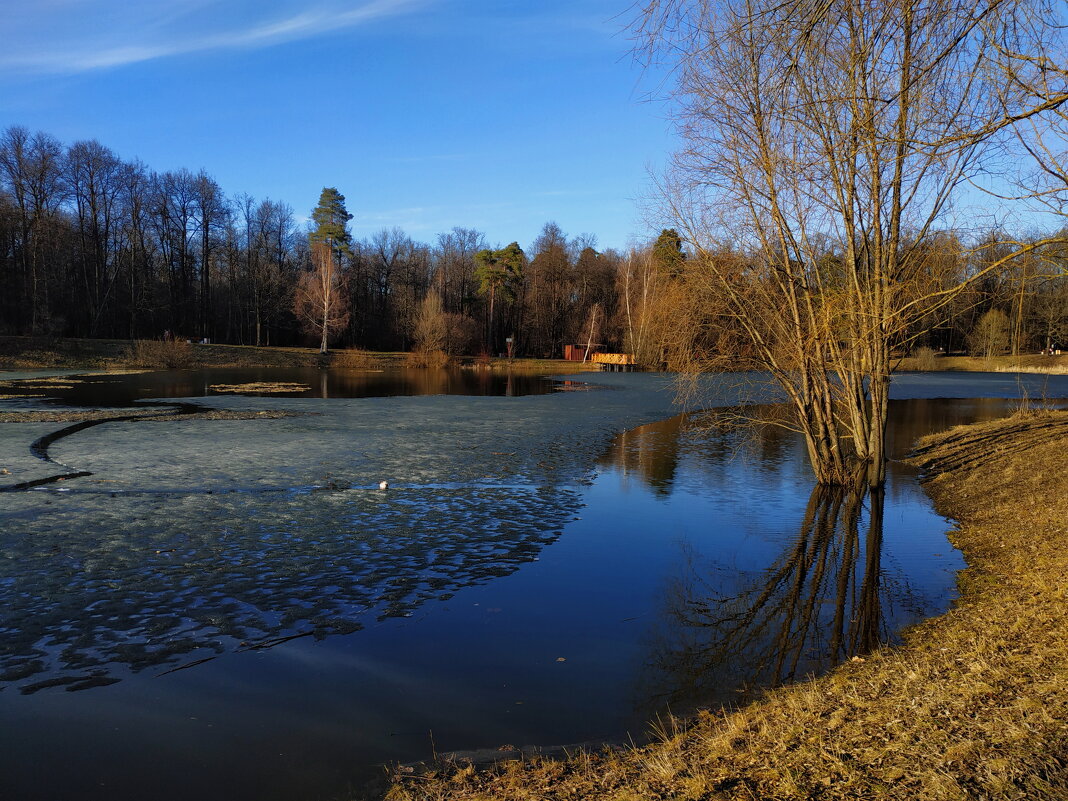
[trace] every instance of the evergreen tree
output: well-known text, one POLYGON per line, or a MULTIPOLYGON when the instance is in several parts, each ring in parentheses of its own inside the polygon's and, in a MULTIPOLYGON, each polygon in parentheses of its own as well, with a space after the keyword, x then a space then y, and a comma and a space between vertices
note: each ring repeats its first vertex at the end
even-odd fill
POLYGON ((673 228, 663 229, 653 244, 652 254, 657 266, 664 270, 666 274, 674 277, 678 275, 685 260, 685 254, 682 249, 682 240, 677 230, 673 228))
POLYGON ((475 254, 476 267, 474 277, 479 283, 480 293, 489 295, 489 306, 487 322, 487 346, 495 353, 494 316, 496 298, 498 294, 510 301, 515 299, 515 291, 522 279, 525 254, 518 244, 514 242, 498 251, 482 250, 475 254))
POLYGON ((351 245, 353 241, 346 225, 354 216, 346 210, 345 198, 335 187, 323 187, 318 204, 311 214, 316 227, 309 235, 310 243, 327 242, 337 257, 344 255, 352 256, 351 245))

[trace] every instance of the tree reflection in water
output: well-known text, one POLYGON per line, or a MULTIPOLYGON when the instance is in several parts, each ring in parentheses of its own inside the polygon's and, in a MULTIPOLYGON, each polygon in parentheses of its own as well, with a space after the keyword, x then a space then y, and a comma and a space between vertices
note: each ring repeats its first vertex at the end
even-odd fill
MULTIPOLYGON (((893 640, 904 627, 945 609, 953 594, 947 574, 959 567, 941 538, 943 530, 911 469, 897 461, 889 463, 887 487, 876 492, 810 487, 803 440, 785 428, 782 407, 719 408, 703 414, 682 415, 620 434, 599 463, 627 482, 645 487, 665 510, 651 536, 678 538, 683 558, 663 592, 645 643, 644 669, 635 685, 634 698, 639 715, 650 718, 667 704, 679 714, 700 706, 738 703, 767 688, 818 673, 893 640), (692 528, 671 518, 686 509, 698 510, 705 522, 692 528)), ((887 435, 891 458, 901 459, 922 435, 959 424, 996 418, 1012 412, 1009 401, 995 399, 933 399, 892 402, 887 435)))
POLYGON ((809 498, 796 540, 771 566, 754 577, 716 565, 706 566, 690 552, 685 575, 670 585, 665 606, 665 627, 655 642, 651 677, 657 697, 674 705, 725 703, 762 688, 767 688, 820 672, 842 661, 869 652, 891 637, 885 618, 881 570, 884 504, 883 493, 816 487, 809 498))
MULTIPOLYGON (((943 602, 924 583, 913 585, 912 561, 926 551, 906 530, 921 492, 906 467, 891 463, 887 489, 895 520, 890 546, 884 544, 885 491, 805 487, 803 442, 779 425, 776 407, 746 408, 743 428, 739 410, 721 409, 715 417, 683 415, 621 434, 601 462, 646 486, 658 500, 685 504, 690 497, 707 504, 708 530, 681 542, 682 564, 667 583, 647 645, 646 667, 635 688, 639 706, 650 716, 667 704, 679 713, 695 706, 737 703, 764 689, 819 673, 894 639, 902 627, 933 613, 943 602)), ((927 402, 892 405, 890 437, 897 455, 926 431, 970 419, 1004 415, 1004 402, 927 402)))

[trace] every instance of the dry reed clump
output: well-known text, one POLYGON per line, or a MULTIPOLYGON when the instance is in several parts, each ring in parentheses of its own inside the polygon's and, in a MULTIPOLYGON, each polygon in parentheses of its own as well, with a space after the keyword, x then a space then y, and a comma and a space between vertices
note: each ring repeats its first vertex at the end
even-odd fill
POLYGON ((136 340, 123 351, 122 358, 126 364, 138 367, 157 368, 188 368, 194 365, 193 349, 190 343, 180 340, 136 340))
POLYGON ((208 387, 213 392, 239 394, 243 393, 254 394, 283 394, 302 393, 310 390, 310 385, 290 382, 251 382, 239 384, 213 384, 208 387))
POLYGON ((1026 354, 1018 356, 997 356, 989 357, 937 355, 933 360, 933 366, 926 368, 918 357, 919 349, 911 355, 903 358, 897 363, 897 369, 906 371, 930 369, 940 371, 969 371, 1047 374, 1068 374, 1068 356, 1046 356, 1038 354, 1026 354))
POLYGON ((940 512, 962 521, 953 541, 964 550, 969 566, 960 576, 961 599, 950 613, 908 630, 903 647, 883 649, 845 664, 822 678, 773 691, 761 701, 734 712, 705 711, 692 720, 664 726, 658 743, 622 752, 585 753, 560 761, 537 758, 503 764, 487 771, 442 767, 412 778, 399 777, 387 795, 389 801, 604 799, 1007 799, 1053 801, 1068 798, 1068 586, 1068 485, 1068 413, 1046 413, 956 429, 923 441, 916 457, 930 478, 928 486, 940 512))
POLYGON ((372 367, 375 362, 375 358, 373 354, 365 350, 354 348, 330 352, 330 366, 338 368, 362 369, 372 367))
POLYGON ((405 366, 411 368, 422 368, 439 369, 447 367, 453 364, 451 357, 442 350, 432 350, 430 351, 412 351, 406 359, 405 366))
POLYGON ((938 369, 937 354, 935 350, 929 347, 924 346, 915 349, 912 353, 912 369, 919 371, 933 371, 938 369))
POLYGON ((1033 373, 1063 375, 1068 373, 1068 365, 1062 364, 1058 365, 1053 365, 1046 367, 1040 367, 1029 366, 1025 368, 1021 367, 994 366, 993 372, 1010 372, 1014 373, 1024 371, 1033 373))

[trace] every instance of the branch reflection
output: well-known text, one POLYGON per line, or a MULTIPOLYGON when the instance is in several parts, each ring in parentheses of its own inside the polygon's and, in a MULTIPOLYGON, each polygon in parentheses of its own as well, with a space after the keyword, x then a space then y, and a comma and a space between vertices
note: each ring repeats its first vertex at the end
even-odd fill
POLYGON ((758 689, 771 687, 820 672, 851 657, 867 653, 889 638, 883 607, 881 580, 884 499, 881 491, 866 492, 820 487, 811 492, 796 540, 770 567, 755 576, 700 562, 696 556, 689 554, 686 573, 669 587, 662 630, 654 642, 651 676, 653 696, 674 706, 730 703, 758 689))

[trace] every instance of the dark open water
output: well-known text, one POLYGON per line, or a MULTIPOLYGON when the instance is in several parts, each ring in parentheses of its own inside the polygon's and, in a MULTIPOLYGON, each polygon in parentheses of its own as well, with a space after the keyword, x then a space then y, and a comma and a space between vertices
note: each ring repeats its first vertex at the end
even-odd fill
MULTIPOLYGON (((51 385, 29 382, 23 391, 29 395, 45 395, 55 401, 77 406, 126 406, 136 401, 151 398, 201 398, 230 394, 213 388, 220 385, 236 385, 273 382, 301 385, 306 388, 279 393, 245 392, 250 395, 333 399, 430 395, 513 396, 545 394, 565 388, 566 384, 541 375, 482 370, 459 370, 393 369, 388 370, 322 369, 310 368, 218 368, 187 370, 163 370, 124 374, 118 373, 81 376, 67 382, 57 381, 51 385)), ((19 392, 17 386, 0 390, 14 395, 19 392)), ((0 372, 0 380, 7 378, 7 374, 0 372)))

